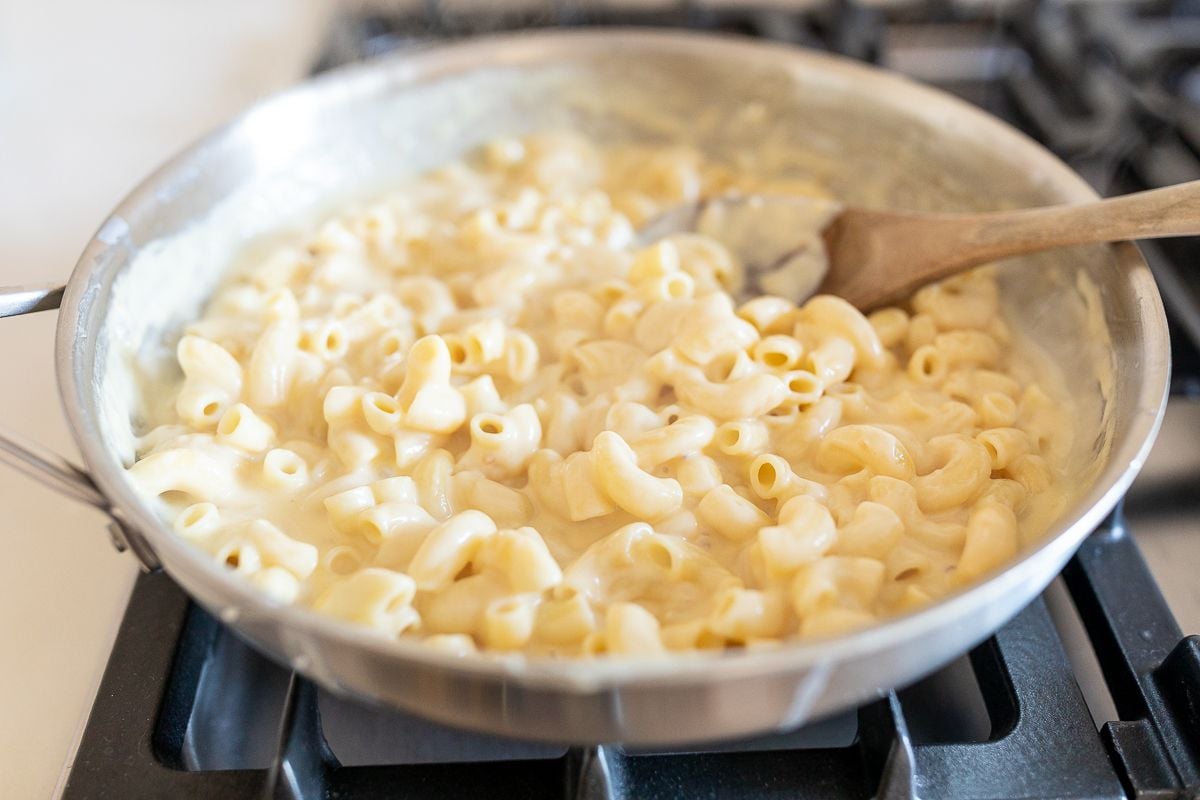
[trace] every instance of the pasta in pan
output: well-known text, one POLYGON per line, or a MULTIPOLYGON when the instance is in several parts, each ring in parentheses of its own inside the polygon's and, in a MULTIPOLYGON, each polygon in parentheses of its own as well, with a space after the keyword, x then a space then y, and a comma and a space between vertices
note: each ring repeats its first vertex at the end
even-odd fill
POLYGON ((648 656, 683 650, 768 646, 790 638, 835 635, 920 606, 1002 567, 1047 527, 1062 501, 1062 463, 1071 446, 1070 417, 1004 322, 993 277, 984 269, 919 291, 908 305, 864 315, 836 297, 817 296, 798 306, 783 296, 733 301, 746 276, 723 244, 696 234, 676 234, 642 249, 634 246, 636 228, 673 204, 724 191, 819 190, 792 182, 782 187, 735 174, 684 148, 626 147, 602 151, 575 136, 546 134, 491 143, 469 162, 448 165, 375 202, 346 210, 301 238, 278 244, 234 275, 177 344, 182 377, 171 418, 145 435, 130 477, 169 514, 178 533, 282 603, 297 603, 387 636, 418 637, 447 652, 516 651, 555 656, 648 656))

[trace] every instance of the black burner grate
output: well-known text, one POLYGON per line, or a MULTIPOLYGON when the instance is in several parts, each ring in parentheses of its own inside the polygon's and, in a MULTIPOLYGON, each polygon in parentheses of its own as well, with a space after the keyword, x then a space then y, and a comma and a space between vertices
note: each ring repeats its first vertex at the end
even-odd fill
MULTIPOLYGON (((913 729, 921 707, 927 708, 940 674, 858 710, 852 717, 857 731, 850 743, 827 746, 803 741, 803 731, 682 752, 634 753, 617 746, 571 748, 505 743, 386 713, 394 730, 473 743, 441 764, 417 757, 405 764, 342 766, 327 740, 321 692, 311 683, 251 654, 245 672, 272 675, 265 685, 285 686, 264 761, 254 767, 197 770, 193 746, 203 710, 196 701, 222 647, 243 647, 212 617, 198 608, 162 573, 139 577, 63 797, 301 798, 403 797, 417 800, 478 795, 492 799, 578 798, 582 800, 655 800, 659 798, 1003 798, 1056 798, 1185 797, 1200 790, 1200 637, 1183 637, 1123 525, 1110 522, 1090 537, 1063 575, 1096 652, 1120 717, 1097 730, 1045 604, 1040 599, 969 655, 968 662, 986 707, 991 729, 978 741, 950 741, 913 729), (480 747, 494 755, 481 761, 470 754, 480 747), (496 758, 495 742, 510 748, 496 758)), ((256 746, 240 737, 263 722, 235 684, 220 684, 235 697, 219 721, 228 747, 245 755, 256 746)))
MULTIPOLYGON (((1119 518, 1090 536, 1063 575, 1117 711, 1098 731, 1044 600, 1038 600, 967 657, 923 681, 848 714, 789 733, 679 753, 635 753, 616 746, 585 748, 517 743, 455 731, 398 714, 368 710, 335 698, 250 651, 162 574, 139 577, 66 787, 65 797, 312 798, 404 797, 571 798, 1004 798, 1200 797, 1200 638, 1183 637, 1119 518)), ((1129 191, 1200 177, 1200 2, 1088 2, 925 0, 878 5, 818 0, 801 11, 704 0, 651 6, 596 0, 485 6, 428 2, 395 5, 418 11, 346 15, 336 25, 319 70, 427 40, 519 27, 618 24, 683 26, 763 37, 826 49, 894 68, 959 95, 1020 126, 1050 147, 1103 192, 1129 191)), ((1177 391, 1200 395, 1200 358, 1186 333, 1200 341, 1200 239, 1167 241, 1144 248, 1170 305, 1177 391)))

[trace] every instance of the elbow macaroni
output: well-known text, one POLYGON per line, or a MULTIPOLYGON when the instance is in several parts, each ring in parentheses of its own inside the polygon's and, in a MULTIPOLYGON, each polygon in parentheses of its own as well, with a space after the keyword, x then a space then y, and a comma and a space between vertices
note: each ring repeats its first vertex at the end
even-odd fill
POLYGON ((632 246, 634 227, 687 196, 763 188, 682 148, 597 150, 575 137, 545 134, 490 145, 479 160, 419 178, 393 199, 346 211, 303 240, 288 243, 233 277, 175 349, 184 376, 163 425, 147 432, 129 477, 171 516, 176 532, 280 602, 298 603, 389 637, 416 637, 453 655, 517 651, 557 657, 654 657, 670 651, 768 645, 789 637, 832 636, 911 610, 1004 567, 1053 517, 1063 496, 1062 462, 1071 445, 1071 425, 1052 375, 1015 350, 990 272, 982 270, 918 291, 906 309, 883 309, 866 317, 837 297, 817 296, 798 306, 789 298, 762 296, 734 307, 743 268, 722 244, 697 234, 679 234, 640 250, 632 246))

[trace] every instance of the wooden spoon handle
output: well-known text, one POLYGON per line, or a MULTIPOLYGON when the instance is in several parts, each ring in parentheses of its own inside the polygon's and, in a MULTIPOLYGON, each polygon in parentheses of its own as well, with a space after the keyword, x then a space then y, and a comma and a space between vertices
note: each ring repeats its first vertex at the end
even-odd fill
POLYGON ((1200 234, 1200 180, 1137 193, 1092 203, 975 215, 975 231, 968 241, 981 250, 982 261, 1066 245, 1200 234))
POLYGON ((825 231, 824 236, 831 266, 820 291, 840 295, 864 311, 901 298, 923 285, 986 262, 1063 246, 1144 238, 1200 234, 1200 180, 1092 203, 974 214, 912 214, 847 208, 825 231))

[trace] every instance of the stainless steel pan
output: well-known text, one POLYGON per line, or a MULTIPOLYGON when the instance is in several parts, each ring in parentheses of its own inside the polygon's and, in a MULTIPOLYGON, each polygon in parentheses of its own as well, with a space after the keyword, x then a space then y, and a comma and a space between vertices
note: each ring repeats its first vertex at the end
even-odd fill
MULTIPOLYGON (((56 354, 63 405, 87 469, 9 439, 0 442, 0 455, 61 491, 107 510, 116 536, 148 567, 160 567, 253 645, 333 690, 394 705, 444 722, 516 736, 559 740, 658 743, 711 739, 791 726, 914 680, 978 643, 1036 596, 1119 499, 1142 463, 1161 419, 1169 373, 1168 339, 1161 300, 1145 263, 1131 245, 1075 249, 1004 266, 1002 293, 1014 327, 1041 344, 1064 367, 1080 430, 1071 472, 1078 490, 1047 537, 1001 574, 930 607, 853 635, 766 651, 641 662, 527 663, 517 658, 455 660, 410 642, 385 640, 294 607, 276 606, 172 533, 133 490, 122 469, 131 459, 131 433, 142 413, 134 373, 149 381, 171 379, 169 348, 162 347, 201 306, 231 255, 242 243, 342 198, 447 159, 490 137, 550 127, 573 127, 601 139, 685 140, 732 161, 746 156, 773 172, 816 173, 846 200, 930 209, 984 208, 1093 199, 1085 183, 1049 153, 1005 125, 958 101, 885 72, 797 49, 689 34, 605 31, 492 38, 421 51, 328 75, 266 101, 195 145, 150 177, 114 211, 85 250, 62 297, 56 354)), ((0 300, 5 315, 54 305, 51 287, 0 300)))

